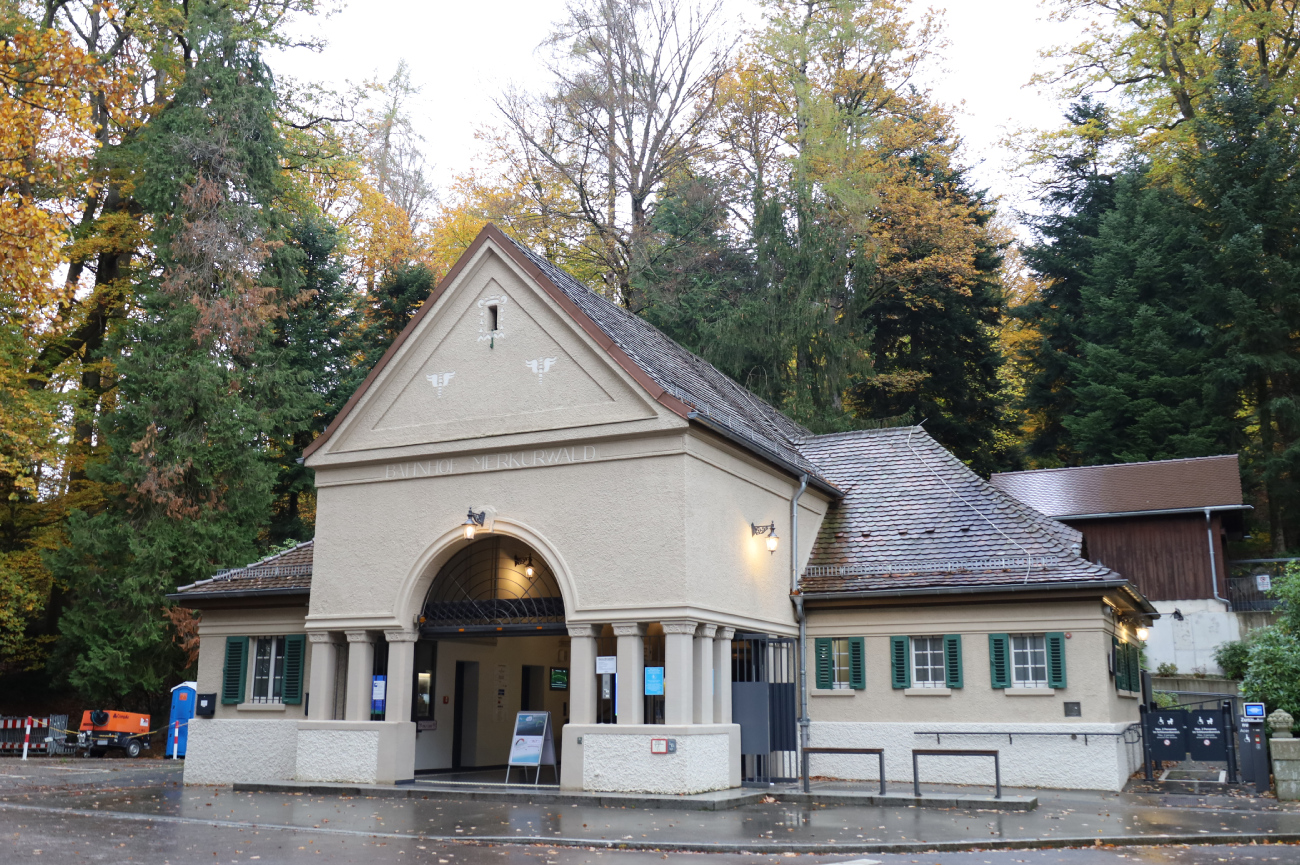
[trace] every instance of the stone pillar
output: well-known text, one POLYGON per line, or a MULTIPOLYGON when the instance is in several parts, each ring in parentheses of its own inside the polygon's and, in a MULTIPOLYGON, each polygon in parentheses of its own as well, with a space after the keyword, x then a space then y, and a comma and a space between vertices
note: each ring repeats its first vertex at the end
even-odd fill
POLYGON ((326 631, 308 631, 308 638, 311 644, 310 673, 308 697, 308 717, 312 720, 333 720, 333 712, 335 700, 335 686, 337 675, 338 648, 333 633, 326 631))
POLYGON ((646 632, 646 625, 642 623, 614 623, 613 629, 617 639, 617 690, 618 724, 642 724, 644 712, 644 651, 643 638, 646 632))
POLYGON ((694 621, 683 620, 679 621, 666 621, 662 623, 665 639, 665 723, 671 725, 691 724, 693 720, 693 696, 694 636, 699 624, 694 621))
POLYGON ((414 685, 414 648, 419 635, 417 630, 386 630, 384 634, 388 644, 387 683, 385 709, 385 721, 412 721, 412 709, 414 685))
POLYGON ((349 646, 348 661, 347 693, 345 707, 345 719, 349 721, 370 721, 370 716, 374 655, 373 638, 370 632, 365 630, 349 630, 345 632, 349 646))
POLYGON ((713 710, 714 666, 713 648, 714 636, 718 626, 711 624, 700 624, 696 631, 693 643, 693 703, 692 722, 698 724, 714 724, 713 710))
POLYGON ((597 626, 588 624, 568 625, 570 638, 569 705, 569 722, 575 724, 595 724, 597 715, 597 686, 595 668, 597 626))
POLYGON ((732 724, 732 640, 736 629, 727 627, 718 627, 713 643, 713 724, 732 724))

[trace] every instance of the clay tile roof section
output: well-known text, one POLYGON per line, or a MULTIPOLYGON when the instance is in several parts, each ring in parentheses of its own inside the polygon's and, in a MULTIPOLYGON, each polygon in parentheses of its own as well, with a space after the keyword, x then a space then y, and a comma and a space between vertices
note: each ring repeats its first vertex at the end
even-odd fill
POLYGON ((842 500, 831 504, 800 582, 802 592, 809 595, 937 589, 991 589, 1029 585, 1094 584, 1119 585, 1124 579, 1114 572, 1080 558, 1082 533, 1039 513, 984 481, 918 426, 807 437, 799 446, 845 494, 842 500))
POLYGON ((1209 507, 1243 507, 1238 457, 1233 455, 1014 472, 991 475, 991 484, 1045 514, 1054 517, 1137 513, 1148 511, 1198 510, 1209 507))
POLYGON ((763 457, 774 456, 796 469, 826 483, 817 466, 808 461, 798 448, 797 442, 811 434, 808 430, 744 388, 705 360, 691 353, 640 317, 596 293, 530 249, 510 240, 513 245, 626 355, 659 386, 685 404, 707 425, 721 426, 763 457))
POLYGON ((228 569, 217 573, 211 578, 178 588, 173 597, 191 599, 226 595, 263 594, 310 594, 314 541, 308 541, 243 567, 228 569))

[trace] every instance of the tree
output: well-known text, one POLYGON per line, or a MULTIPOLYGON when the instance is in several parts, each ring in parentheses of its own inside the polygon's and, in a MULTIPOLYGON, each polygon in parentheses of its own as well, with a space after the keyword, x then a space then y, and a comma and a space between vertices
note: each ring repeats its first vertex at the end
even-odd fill
MULTIPOLYGON (((508 152, 535 157, 562 181, 571 197, 572 209, 564 216, 589 228, 584 251, 603 268, 608 293, 636 311, 643 305, 634 295, 632 276, 647 264, 653 203, 666 178, 686 168, 706 147, 706 131, 716 109, 716 88, 726 66, 729 45, 716 37, 720 5, 685 7, 677 0, 592 0, 570 6, 568 19, 553 32, 545 44, 553 50, 548 68, 555 79, 554 89, 543 96, 515 90, 498 100, 498 107, 516 146, 508 152)), ((519 182, 530 180, 523 157, 515 167, 519 182)))

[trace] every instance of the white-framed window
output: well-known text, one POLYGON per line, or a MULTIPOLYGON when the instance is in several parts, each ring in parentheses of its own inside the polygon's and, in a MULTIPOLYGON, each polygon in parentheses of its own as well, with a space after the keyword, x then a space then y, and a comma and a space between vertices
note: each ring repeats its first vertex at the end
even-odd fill
POLYGON ((251 703, 283 703, 283 685, 285 666, 285 650, 286 640, 284 636, 256 637, 256 643, 253 662, 253 679, 251 703))
POLYGON ((1044 634, 1011 634, 1011 678, 1013 687, 1048 687, 1047 648, 1044 634))
POLYGON ((851 689, 850 655, 849 638, 836 638, 831 640, 831 655, 832 689, 851 689))
POLYGON ((943 636, 923 636, 911 638, 913 668, 912 673, 912 688, 937 688, 948 687, 943 636))

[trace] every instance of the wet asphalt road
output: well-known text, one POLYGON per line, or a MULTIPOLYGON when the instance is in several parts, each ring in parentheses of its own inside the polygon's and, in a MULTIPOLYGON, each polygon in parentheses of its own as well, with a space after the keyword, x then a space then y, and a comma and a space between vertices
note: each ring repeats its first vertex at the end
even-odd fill
POLYGON ((450 865, 508 862, 563 865, 590 863, 775 863, 790 859, 810 863, 867 861, 947 865, 1079 863, 1083 865, 1174 862, 1300 863, 1300 846, 1272 844, 1175 847, 1091 847, 1076 849, 834 855, 832 843, 915 842, 1047 837, 1083 839, 1133 834, 1300 831, 1300 811, 1270 801, 1041 792, 1038 812, 1009 814, 906 808, 809 808, 776 804, 747 806, 734 811, 692 812, 422 799, 405 800, 259 793, 238 795, 226 788, 181 788, 178 767, 157 760, 0 761, 0 862, 192 863, 197 862, 436 863, 450 865), (578 846, 548 846, 547 837, 648 843, 686 841, 698 847, 720 842, 817 844, 828 852, 811 854, 695 853, 599 850, 578 846))

